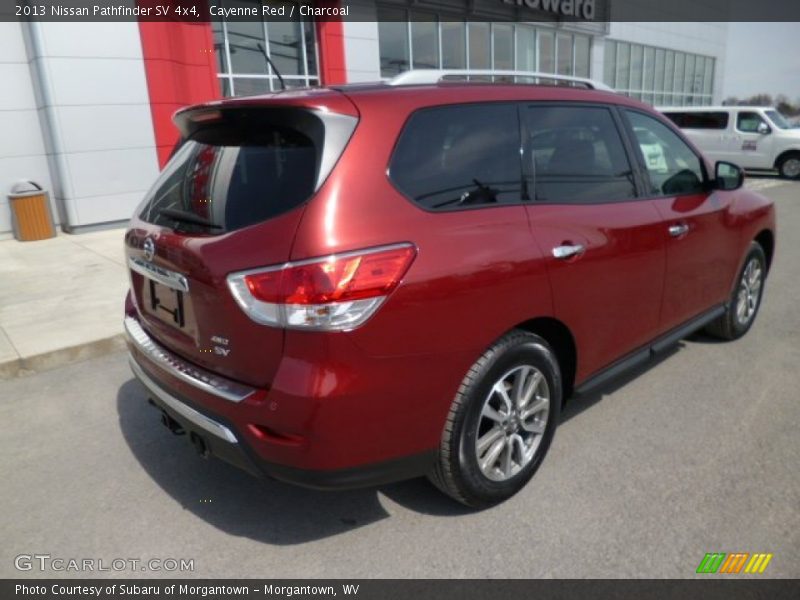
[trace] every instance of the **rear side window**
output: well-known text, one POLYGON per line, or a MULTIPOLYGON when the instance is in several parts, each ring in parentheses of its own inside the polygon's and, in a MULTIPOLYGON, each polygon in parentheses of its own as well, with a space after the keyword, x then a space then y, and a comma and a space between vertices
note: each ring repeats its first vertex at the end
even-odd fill
POLYGON ((177 151, 148 194, 140 211, 140 218, 148 222, 181 230, 219 233, 239 229, 272 218, 297 206, 313 195, 318 167, 321 137, 316 135, 313 128, 303 131, 287 126, 255 122, 248 127, 218 127, 199 132, 177 151))
POLYGON ((702 129, 723 130, 728 127, 729 119, 728 113, 724 111, 710 111, 708 112, 665 112, 664 114, 680 128, 689 129, 702 129))
POLYGON ((620 135, 610 111, 602 107, 560 106, 532 106, 527 108, 525 116, 529 159, 533 164, 535 200, 549 202, 606 202, 634 198, 636 194, 632 171, 626 155, 620 135))
POLYGON ((514 105, 486 104, 449 106, 425 109, 413 114, 402 131, 390 164, 390 177, 399 190, 425 209, 432 210, 449 210, 478 206, 491 206, 519 202, 521 198, 521 174, 519 126, 517 109, 514 105))

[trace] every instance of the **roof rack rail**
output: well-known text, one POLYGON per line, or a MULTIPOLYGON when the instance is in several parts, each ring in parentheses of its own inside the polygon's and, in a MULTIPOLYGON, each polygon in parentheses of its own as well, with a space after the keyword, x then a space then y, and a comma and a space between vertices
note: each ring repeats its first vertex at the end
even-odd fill
POLYGON ((396 76, 387 82, 391 86, 436 84, 447 80, 462 79, 469 77, 515 78, 536 79, 535 83, 546 82, 563 83, 583 86, 589 89, 608 91, 616 91, 610 87, 600 82, 587 78, 529 71, 503 70, 437 69, 420 69, 408 71, 396 76))

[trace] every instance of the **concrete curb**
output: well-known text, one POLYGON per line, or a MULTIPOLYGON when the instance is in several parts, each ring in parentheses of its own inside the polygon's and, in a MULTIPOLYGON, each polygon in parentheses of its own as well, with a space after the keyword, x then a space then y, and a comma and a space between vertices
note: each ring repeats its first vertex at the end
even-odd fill
POLYGON ((28 357, 23 357, 0 363, 0 381, 33 374, 107 354, 122 351, 125 347, 125 335, 120 333, 115 335, 68 347, 28 357))

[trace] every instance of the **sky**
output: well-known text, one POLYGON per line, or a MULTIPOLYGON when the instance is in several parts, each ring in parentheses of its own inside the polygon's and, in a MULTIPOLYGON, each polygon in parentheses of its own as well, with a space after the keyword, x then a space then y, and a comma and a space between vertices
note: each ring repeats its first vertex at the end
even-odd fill
POLYGON ((767 22, 730 22, 728 29, 728 44, 724 74, 722 99, 735 96, 741 99, 760 93, 767 93, 773 96, 785 93, 794 104, 800 100, 800 22, 785 22, 781 23, 767 22))

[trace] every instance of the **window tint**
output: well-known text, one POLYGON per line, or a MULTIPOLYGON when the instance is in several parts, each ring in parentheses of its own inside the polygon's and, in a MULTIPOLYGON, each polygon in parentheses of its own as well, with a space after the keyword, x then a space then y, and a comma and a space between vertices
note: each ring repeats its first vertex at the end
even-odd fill
POLYGON ((758 133, 758 127, 760 124, 765 122, 760 115, 754 112, 740 112, 737 117, 737 129, 742 132, 753 133, 758 133))
POLYGON ((485 105, 452 106, 420 110, 411 116, 402 133, 391 161, 390 176, 399 189, 424 208, 438 210, 454 209, 478 205, 494 205, 521 201, 521 176, 519 126, 516 106, 510 105, 485 105))
POLYGON ((316 144, 305 134, 290 128, 259 126, 257 139, 241 139, 238 133, 226 132, 219 144, 188 142, 178 150, 145 199, 140 215, 143 220, 160 225, 184 230, 217 233, 238 229, 273 217, 300 204, 313 194, 318 160, 316 144))
POLYGON ((729 116, 727 112, 723 111, 717 111, 713 112, 665 112, 664 114, 680 128, 699 129, 716 129, 723 130, 727 128, 729 120, 729 116))
POLYGON ((526 112, 526 125, 530 160, 532 160, 535 179, 534 196, 536 200, 556 202, 583 202, 623 200, 636 197, 632 174, 619 133, 609 109, 597 107, 568 107, 542 106, 528 108, 526 112))
POLYGON ((699 193, 704 190, 704 175, 700 159, 683 140, 661 122, 645 114, 633 111, 626 111, 637 140, 642 162, 646 166, 651 186, 651 193, 659 195, 677 195, 699 193))

